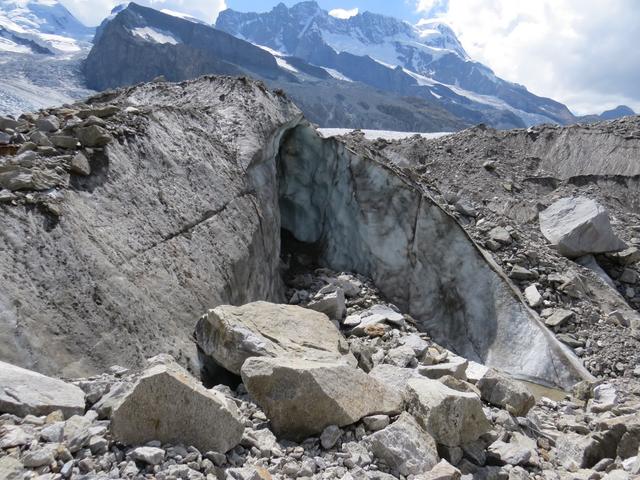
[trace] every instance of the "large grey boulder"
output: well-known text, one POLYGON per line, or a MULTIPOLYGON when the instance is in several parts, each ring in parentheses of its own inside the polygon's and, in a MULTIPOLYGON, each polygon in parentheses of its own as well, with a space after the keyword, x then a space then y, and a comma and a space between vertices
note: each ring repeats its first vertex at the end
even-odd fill
POLYGON ((402 409, 402 399, 399 394, 389 389, 362 371, 339 361, 323 362, 283 357, 275 358, 256 357, 246 360, 241 371, 243 381, 250 395, 264 410, 277 434, 296 441, 321 432, 329 425, 346 426, 372 414, 398 414, 402 409))
POLYGON ((234 447, 240 442, 244 429, 235 403, 219 392, 206 389, 185 370, 173 363, 154 366, 145 371, 130 391, 121 397, 111 414, 111 430, 114 438, 126 444, 143 444, 152 440, 158 440, 164 443, 180 443, 194 446, 203 451, 225 452, 234 447))
POLYGON ((409 401, 409 409, 417 419, 434 438, 438 443, 452 447, 458 446, 476 440, 490 429, 490 424, 483 411, 480 399, 476 394, 451 389, 439 381, 427 379, 408 379, 409 401))
POLYGON ((562 255, 573 258, 593 253, 613 252, 622 250, 627 246, 616 235, 612 229, 607 211, 595 201, 584 197, 566 197, 557 201, 539 214, 541 233, 555 246, 562 255))
POLYGON ((0 413, 9 413, 23 417, 30 414, 38 416, 45 415, 60 409, 66 417, 83 413, 85 408, 85 394, 80 388, 57 379, 52 378, 0 361, 0 413))
POLYGON ((411 414, 404 412, 394 423, 371 435, 365 439, 368 449, 378 458, 383 460, 392 470, 395 475, 417 475, 427 472, 438 463, 439 458, 435 441, 416 421, 411 414))
POLYGON ((280 305, 260 301, 237 307, 226 305, 210 310, 197 323, 195 333, 196 342, 203 353, 232 373, 239 374, 244 361, 250 357, 271 357, 290 356, 301 359, 320 360, 342 360, 355 366, 356 362, 343 336, 325 314, 293 305, 280 305))
POLYGON ((493 369, 489 369, 476 384, 481 393, 482 399, 491 404, 509 410, 513 415, 520 416, 525 416, 528 412, 535 404, 535 396, 520 382, 518 382, 505 374, 493 369))

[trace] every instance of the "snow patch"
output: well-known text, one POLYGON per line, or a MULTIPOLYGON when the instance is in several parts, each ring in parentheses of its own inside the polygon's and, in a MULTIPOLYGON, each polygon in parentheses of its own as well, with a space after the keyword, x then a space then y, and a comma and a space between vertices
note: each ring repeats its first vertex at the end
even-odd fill
POLYGON ((181 42, 177 39, 171 34, 151 27, 140 27, 132 30, 132 33, 136 36, 146 41, 154 43, 163 44, 167 44, 176 45, 181 42))
POLYGON ((355 82, 352 79, 344 75, 340 72, 334 69, 333 69, 326 67, 320 67, 322 68, 334 78, 338 80, 349 82, 355 82))
POLYGON ((395 131, 373 130, 363 129, 365 130, 359 130, 344 128, 319 128, 318 130, 323 137, 326 138, 345 135, 357 131, 362 132, 367 140, 373 140, 382 139, 391 141, 392 140, 399 140, 417 135, 427 139, 432 139, 439 138, 443 136, 451 134, 453 132, 431 132, 427 133, 417 132, 403 132, 395 131))

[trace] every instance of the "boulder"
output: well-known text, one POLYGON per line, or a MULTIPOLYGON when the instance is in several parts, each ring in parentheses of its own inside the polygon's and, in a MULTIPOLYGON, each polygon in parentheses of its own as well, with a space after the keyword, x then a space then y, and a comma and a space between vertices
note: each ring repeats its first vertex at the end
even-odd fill
POLYGON ((385 363, 400 367, 406 367, 414 361, 416 357, 415 352, 413 348, 407 345, 403 345, 389 350, 385 359, 385 363))
POLYGON ((421 475, 420 480, 458 480, 462 477, 461 471, 454 467, 450 463, 443 459, 434 467, 430 471, 423 475, 421 475))
POLYGON ((39 118, 36 122, 36 127, 38 131, 49 133, 59 130, 60 126, 59 120, 53 114, 48 116, 39 118))
POLYGON ((607 211, 599 204, 593 200, 583 197, 567 197, 557 201, 539 214, 541 233, 555 246, 561 254, 570 258, 578 257, 592 253, 602 253, 619 251, 625 249, 626 245, 615 234, 612 229, 607 211))
POLYGON ((391 472, 395 475, 419 475, 432 469, 438 463, 439 458, 435 441, 417 422, 409 413, 404 412, 394 423, 374 433, 365 439, 366 444, 370 452, 376 457, 382 460, 391 468, 391 472))
POLYGON ((351 333, 355 335, 366 335, 367 328, 380 324, 389 324, 394 326, 401 327, 405 325, 405 320, 403 315, 397 312, 392 308, 386 305, 376 305, 368 309, 353 315, 352 318, 358 316, 360 321, 351 333))
POLYGON ((344 426, 354 423, 366 416, 374 414, 398 414, 402 409, 402 399, 399 394, 393 391, 362 371, 340 361, 324 362, 284 357, 273 358, 255 357, 247 360, 242 367, 241 373, 243 381, 250 395, 264 410, 271 422, 275 433, 294 440, 299 440, 321 432, 329 425, 344 426))
POLYGON ((324 293, 319 298, 315 299, 307 305, 307 308, 323 313, 333 320, 342 320, 346 311, 344 291, 340 287, 330 286, 328 287, 332 290, 324 293))
POLYGON ((535 285, 531 285, 525 289, 524 294, 528 304, 531 308, 536 308, 542 305, 543 300, 542 296, 535 285))
POLYGON ((146 370, 127 394, 122 396, 118 404, 113 408, 111 416, 111 428, 114 438, 126 444, 143 444, 152 440, 158 440, 164 443, 180 443, 194 446, 202 451, 210 451, 225 452, 234 447, 240 442, 244 429, 235 403, 216 390, 207 390, 184 370, 175 364, 169 364, 157 365, 146 370))
POLYGON ((234 374, 240 374, 241 368, 246 359, 250 357, 275 357, 290 356, 302 359, 319 360, 342 360, 355 366, 356 362, 343 336, 325 314, 293 305, 279 305, 266 302, 255 302, 238 307, 230 306, 219 306, 201 317, 196 326, 195 334, 196 342, 204 354, 210 357, 217 363, 234 374))
POLYGON ((421 378, 421 376, 416 369, 403 368, 388 364, 382 364, 374 367, 369 373, 370 376, 382 383, 389 389, 399 393, 405 398, 408 398, 408 381, 412 378, 421 378))
POLYGON ((516 381, 506 375, 494 369, 489 369, 476 385, 480 391, 482 399, 487 402, 498 407, 508 409, 514 416, 525 416, 528 412, 535 404, 535 398, 527 388, 523 384, 516 381))
POLYGON ((552 327, 558 327, 564 324, 574 316, 574 312, 567 310, 563 309, 559 309, 555 311, 554 310, 553 314, 545 319, 545 325, 552 327))
POLYGON ((85 408, 85 394, 80 388, 56 379, 0 361, 0 413, 10 413, 22 417, 30 414, 38 416, 46 415, 57 410, 61 410, 66 417, 83 413, 85 408))
POLYGON ((559 464, 568 470, 579 468, 589 468, 594 466, 597 462, 606 457, 606 453, 600 441, 592 435, 582 435, 574 433, 568 433, 562 435, 556 439, 556 458, 559 464))
POLYGON ((4 480, 23 480, 25 477, 25 472, 23 464, 18 460, 10 456, 0 457, 0 477, 4 480))
POLYGON ((480 399, 476 394, 457 391, 450 388, 440 382, 434 380, 413 378, 408 380, 409 409, 417 419, 435 439, 439 443, 451 447, 474 441, 489 430, 490 424, 483 411, 480 399))
POLYGON ((468 361, 460 357, 455 357, 450 361, 433 365, 421 366, 418 369, 419 373, 430 379, 438 379, 444 376, 452 376, 461 380, 466 380, 466 375, 465 373, 468 367, 468 361))
POLYGON ((62 135, 55 135, 50 137, 50 140, 54 146, 65 149, 75 149, 77 145, 78 141, 75 137, 68 136, 62 135))
POLYGON ((95 125, 84 127, 78 127, 75 131, 79 141, 86 147, 102 147, 111 142, 112 138, 110 134, 102 127, 95 125))
POLYGON ((134 449, 129 453, 129 457, 135 461, 141 462, 150 465, 156 465, 161 464, 164 460, 165 455, 165 451, 161 448, 145 446, 146 447, 138 447, 134 449))
POLYGON ((87 176, 91 174, 91 168, 88 160, 82 152, 78 152, 72 159, 70 165, 70 169, 72 173, 75 173, 80 175, 87 176))

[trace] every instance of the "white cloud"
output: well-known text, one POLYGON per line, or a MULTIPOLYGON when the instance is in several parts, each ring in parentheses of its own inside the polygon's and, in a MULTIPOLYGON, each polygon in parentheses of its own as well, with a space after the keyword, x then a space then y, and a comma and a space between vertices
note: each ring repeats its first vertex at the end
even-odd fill
MULTIPOLYGON (((137 3, 158 9, 167 9, 187 14, 210 23, 214 22, 219 12, 227 8, 225 0, 136 0, 137 3)), ((60 0, 78 19, 87 25, 97 25, 110 13, 111 9, 119 4, 124 3, 123 0, 60 0)))
POLYGON ((328 12, 330 13, 328 14, 336 18, 343 19, 347 19, 357 15, 359 13, 359 9, 357 8, 349 9, 345 9, 337 8, 339 9, 334 9, 328 12))
POLYGON ((592 113, 624 103, 640 112, 640 50, 637 46, 640 21, 640 3, 636 0, 544 0, 531 1, 505 0, 416 0, 416 10, 430 12, 437 6, 448 5, 443 16, 451 25, 471 57, 489 66, 501 77, 524 85, 533 93, 553 98, 567 104, 576 114, 592 113))

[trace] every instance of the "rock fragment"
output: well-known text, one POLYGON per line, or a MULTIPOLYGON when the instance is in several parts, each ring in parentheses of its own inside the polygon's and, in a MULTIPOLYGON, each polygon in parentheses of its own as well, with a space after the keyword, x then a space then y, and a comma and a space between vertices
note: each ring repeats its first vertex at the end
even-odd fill
POLYGON ((324 362, 296 359, 284 357, 278 358, 255 357, 247 360, 243 366, 241 372, 243 381, 250 395, 262 407, 273 426, 275 433, 294 440, 299 440, 321 432, 329 425, 343 426, 351 424, 366 416, 379 413, 388 414, 399 413, 402 409, 402 400, 400 396, 360 370, 341 362, 324 362))
POLYGON ((0 361, 0 411, 22 416, 30 414, 38 416, 48 414, 59 409, 67 417, 85 412, 85 396, 83 391, 78 387, 50 377, 6 363, 0 361))
POLYGON ((142 444, 151 440, 157 440, 192 445, 203 451, 211 451, 225 452, 237 445, 241 440, 244 427, 239 418, 239 413, 234 403, 216 390, 207 390, 184 370, 174 364, 154 366, 145 371, 132 389, 124 396, 113 410, 111 417, 111 426, 114 437, 127 444, 142 444))
POLYGON ((535 404, 535 398, 524 385, 512 379, 505 374, 493 369, 489 369, 481 379, 476 384, 482 395, 482 399, 491 404, 509 410, 514 416, 525 416, 528 412, 535 404))
POLYGON ((593 253, 615 252, 625 249, 626 245, 618 238, 612 229, 607 211, 599 204, 593 200, 583 197, 567 197, 559 200, 540 213, 540 228, 544 236, 555 246, 562 255, 573 258, 593 253))

